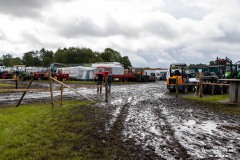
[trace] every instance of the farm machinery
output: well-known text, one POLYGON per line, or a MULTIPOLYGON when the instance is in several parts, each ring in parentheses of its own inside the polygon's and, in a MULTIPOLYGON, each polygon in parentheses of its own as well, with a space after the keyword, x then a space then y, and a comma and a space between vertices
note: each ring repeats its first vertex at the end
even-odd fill
POLYGON ((178 89, 183 92, 188 92, 189 88, 192 86, 186 83, 190 82, 188 80, 188 75, 186 73, 187 65, 184 63, 174 63, 170 65, 169 71, 170 75, 167 79, 167 88, 170 92, 174 92, 176 90, 176 86, 178 86, 178 89))
POLYGON ((236 64, 232 64, 232 61, 228 58, 226 57, 225 59, 221 59, 217 57, 216 61, 215 62, 218 66, 219 64, 220 70, 218 77, 220 78, 224 78, 228 79, 232 78, 236 78, 236 64))
POLYGON ((155 73, 150 73, 150 75, 146 74, 144 68, 134 68, 124 69, 123 67, 119 66, 98 66, 95 72, 95 75, 99 74, 103 74, 104 80, 109 73, 110 71, 112 74, 115 82, 116 81, 123 81, 121 82, 127 81, 144 82, 155 82, 157 79, 155 73))

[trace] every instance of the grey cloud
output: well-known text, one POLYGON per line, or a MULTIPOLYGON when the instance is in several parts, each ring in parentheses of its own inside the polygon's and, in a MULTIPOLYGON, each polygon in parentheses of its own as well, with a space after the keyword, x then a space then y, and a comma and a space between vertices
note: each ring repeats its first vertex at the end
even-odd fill
POLYGON ((164 6, 160 8, 162 9, 161 10, 170 14, 176 18, 177 19, 184 18, 188 18, 198 20, 200 20, 209 13, 210 13, 210 11, 204 8, 201 8, 197 6, 197 5, 193 3, 191 5, 190 1, 189 3, 186 3, 186 1, 175 1, 167 0, 164 6))
POLYGON ((5 38, 4 33, 0 30, 0 40, 6 39, 5 38))
POLYGON ((107 21, 106 26, 104 29, 105 34, 109 36, 110 35, 124 35, 130 37, 138 37, 140 29, 141 28, 137 28, 131 27, 127 24, 120 24, 116 22, 113 18, 109 18, 107 21))
POLYGON ((147 33, 150 35, 157 35, 163 38, 168 39, 172 39, 176 38, 180 35, 179 34, 172 26, 172 25, 165 22, 158 20, 160 21, 149 22, 144 25, 141 27, 135 26, 131 26, 127 24, 120 24, 112 18, 108 18, 105 25, 104 26, 100 26, 95 23, 91 18, 82 18, 82 19, 66 21, 65 22, 64 24, 59 24, 62 22, 50 22, 55 26, 59 26, 59 33, 63 36, 68 38, 73 37, 75 38, 83 36, 98 37, 110 36, 119 35, 125 36, 131 38, 139 38, 140 33, 147 33))
POLYGON ((8 14, 20 17, 26 16, 29 17, 34 17, 39 15, 39 10, 44 6, 49 4, 50 0, 41 1, 39 0, 0 0, 0 12, 6 14, 8 14))
MULTIPOLYGON (((62 25, 63 24, 59 25, 56 26, 60 26, 59 29, 59 33, 65 37, 69 38, 72 37, 76 38, 79 37, 83 36, 96 37, 111 36, 118 35, 122 35, 132 37, 137 37, 139 33, 138 32, 139 29, 138 29, 131 27, 126 26, 128 25, 123 24, 119 24, 111 18, 106 21, 105 27, 101 27, 98 25, 94 23, 94 21, 89 18, 80 18, 82 19, 74 20, 73 20, 66 22, 62 25)), ((61 22, 53 22, 55 25, 57 24, 61 22)))
POLYGON ((53 49, 53 50, 62 46, 64 45, 60 43, 62 42, 56 41, 43 41, 38 38, 38 35, 35 35, 27 32, 23 32, 25 33, 22 33, 22 37, 24 37, 24 43, 28 43, 28 44, 36 49, 47 48, 53 49))
POLYGON ((22 37, 24 37, 24 40, 25 42, 30 44, 34 46, 36 44, 40 44, 41 46, 41 41, 36 37, 38 36, 25 32, 23 34, 22 32, 22 37))
MULTIPOLYGON (((84 19, 78 20, 72 20, 67 22, 67 21, 63 24, 59 25, 59 33, 65 37, 69 38, 74 37, 76 38, 80 36, 102 36, 104 35, 104 31, 92 21, 90 20, 92 19, 85 18, 84 19)), ((60 22, 55 22, 58 23, 60 22)))
POLYGON ((165 39, 172 39, 177 38, 179 34, 177 32, 175 28, 173 28, 173 26, 169 24, 165 23, 161 21, 154 21, 149 23, 144 26, 144 30, 151 33, 153 35, 157 35, 165 39))
POLYGON ((225 32, 225 35, 221 37, 217 38, 214 39, 217 41, 227 43, 235 43, 239 44, 240 40, 240 32, 238 31, 231 31, 229 32, 225 32))

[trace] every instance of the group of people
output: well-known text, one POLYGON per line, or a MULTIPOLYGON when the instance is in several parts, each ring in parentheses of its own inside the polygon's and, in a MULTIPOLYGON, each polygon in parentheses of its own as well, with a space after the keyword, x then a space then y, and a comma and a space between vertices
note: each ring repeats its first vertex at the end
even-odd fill
MULTIPOLYGON (((108 92, 112 91, 111 90, 111 86, 113 79, 113 75, 110 73, 109 73, 106 78, 107 83, 108 87, 108 92)), ((97 84, 98 85, 102 85, 103 80, 104 78, 103 73, 102 75, 100 70, 100 73, 96 75, 95 80, 96 78, 97 84)), ((100 86, 101 87, 97 87, 97 92, 99 92, 99 90, 101 94, 102 90, 102 87, 100 86)))

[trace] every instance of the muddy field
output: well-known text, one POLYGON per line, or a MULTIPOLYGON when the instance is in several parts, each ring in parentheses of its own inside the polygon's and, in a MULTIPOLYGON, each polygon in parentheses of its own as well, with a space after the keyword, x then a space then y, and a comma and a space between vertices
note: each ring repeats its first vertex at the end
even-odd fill
MULTIPOLYGON (((99 140, 103 137, 108 136, 108 138, 102 139, 102 143, 105 139, 109 143, 118 143, 119 159, 125 159, 122 155, 127 154, 134 159, 240 159, 240 116, 235 116, 216 113, 206 109, 199 104, 179 98, 167 93, 165 82, 157 82, 155 83, 146 83, 127 85, 116 85, 112 86, 112 90, 109 98, 109 102, 105 103, 105 97, 104 88, 102 94, 96 92, 96 88, 82 88, 76 89, 81 93, 97 102, 94 106, 100 108, 105 112, 104 125, 101 129, 101 135, 99 135, 99 140)), ((38 93, 27 93, 23 103, 31 103, 36 102, 49 101, 49 92, 40 92, 38 93)), ((0 93, 0 102, 1 106, 16 104, 22 93, 10 93, 6 94, 0 93)), ((83 99, 71 91, 64 89, 64 99, 83 99)), ((48 87, 48 83, 39 84, 35 83, 33 88, 40 87, 48 87)), ((55 100, 59 97, 60 92, 54 92, 55 100)), ((60 87, 55 84, 55 88, 60 87)))

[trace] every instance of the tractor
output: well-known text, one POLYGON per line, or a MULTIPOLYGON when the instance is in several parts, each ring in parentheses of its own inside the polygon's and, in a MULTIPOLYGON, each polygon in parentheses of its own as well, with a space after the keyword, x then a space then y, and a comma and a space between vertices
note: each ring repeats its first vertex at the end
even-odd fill
POLYGON ((236 78, 239 79, 240 79, 240 62, 239 60, 236 64, 236 78))
POLYGON ((219 78, 229 79, 234 78, 236 77, 237 65, 238 64, 232 64, 232 61, 228 58, 226 57, 225 59, 221 59, 217 57, 216 61, 215 61, 217 65, 218 65, 222 66, 220 67, 219 78))
POLYGON ((170 76, 167 79, 167 90, 168 88, 170 92, 174 92, 176 89, 176 84, 178 80, 178 89, 183 92, 186 93, 188 92, 189 86, 185 84, 188 82, 188 78, 186 73, 185 70, 187 69, 187 65, 183 63, 174 63, 170 65, 169 72, 170 76))

